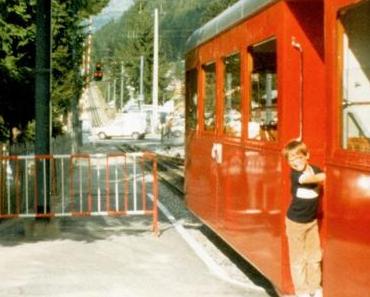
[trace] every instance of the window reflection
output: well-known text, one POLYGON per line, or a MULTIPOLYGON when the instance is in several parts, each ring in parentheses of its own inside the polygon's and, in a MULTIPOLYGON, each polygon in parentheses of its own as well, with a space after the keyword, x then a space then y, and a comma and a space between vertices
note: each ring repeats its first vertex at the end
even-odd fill
POLYGON ((215 129, 215 117, 216 95, 216 70, 215 63, 203 66, 204 71, 205 75, 205 86, 204 109, 204 129, 207 131, 211 131, 215 129))
POLYGON ((231 136, 241 136, 241 120, 240 79, 240 54, 235 54, 224 59, 224 120, 223 129, 224 133, 231 136))
POLYGON ((370 46, 369 32, 370 24, 370 1, 363 1, 363 3, 353 7, 341 13, 340 20, 343 27, 343 34, 342 38, 343 42, 342 59, 343 63, 342 84, 342 146, 346 149, 366 152, 370 152, 370 58, 369 60, 370 46))
POLYGON ((250 103, 250 110, 248 128, 248 138, 252 139, 268 141, 275 141, 277 138, 277 127, 278 123, 277 102, 278 96, 277 92, 276 61, 276 40, 270 40, 248 48, 249 52, 251 65, 251 73, 250 78, 251 82, 250 103))

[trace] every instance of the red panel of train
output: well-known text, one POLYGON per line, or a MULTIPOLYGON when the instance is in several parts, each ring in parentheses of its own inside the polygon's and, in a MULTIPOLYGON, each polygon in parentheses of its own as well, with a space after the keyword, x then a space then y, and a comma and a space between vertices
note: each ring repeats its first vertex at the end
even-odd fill
POLYGON ((324 169, 326 178, 318 214, 323 256, 322 267, 322 284, 325 297, 347 297, 366 296, 370 290, 368 279, 370 271, 370 233, 367 229, 370 225, 370 47, 370 0, 313 0, 242 0, 192 34, 188 41, 186 59, 186 161, 185 186, 187 206, 229 244, 268 277, 281 293, 294 292, 289 266, 288 245, 285 233, 285 219, 290 200, 289 166, 280 152, 291 139, 302 139, 309 149, 311 162, 324 169))

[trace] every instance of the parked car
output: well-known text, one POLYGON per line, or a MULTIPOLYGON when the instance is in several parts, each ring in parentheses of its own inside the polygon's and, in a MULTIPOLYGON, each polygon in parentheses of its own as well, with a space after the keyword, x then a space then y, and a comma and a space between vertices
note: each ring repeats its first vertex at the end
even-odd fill
POLYGON ((111 122, 106 125, 99 127, 95 129, 95 134, 101 139, 105 139, 115 137, 131 137, 134 139, 143 139, 147 131, 146 112, 132 112, 130 113, 125 113, 121 115, 111 122))

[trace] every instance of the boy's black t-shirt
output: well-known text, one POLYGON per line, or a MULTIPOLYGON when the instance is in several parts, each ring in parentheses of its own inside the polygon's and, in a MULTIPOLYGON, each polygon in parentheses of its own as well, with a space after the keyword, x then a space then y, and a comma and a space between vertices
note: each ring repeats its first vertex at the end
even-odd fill
MULTIPOLYGON (((306 223, 315 220, 317 216, 318 200, 320 192, 320 186, 317 184, 299 184, 299 178, 303 175, 303 171, 291 170, 291 188, 292 200, 287 213, 287 217, 291 220, 300 223, 306 223)), ((322 170, 316 166, 310 165, 313 170, 315 174, 323 172, 322 170)))

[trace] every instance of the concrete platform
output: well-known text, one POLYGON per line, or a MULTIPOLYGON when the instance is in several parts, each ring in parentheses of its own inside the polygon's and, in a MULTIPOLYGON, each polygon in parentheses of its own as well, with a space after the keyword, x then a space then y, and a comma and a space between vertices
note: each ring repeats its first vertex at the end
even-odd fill
POLYGON ((58 218, 49 223, 24 220, 0 223, 0 295, 5 297, 28 296, 62 297, 66 296, 81 297, 197 297, 211 296, 213 297, 230 296, 236 297, 243 296, 257 297, 268 296, 260 287, 244 286, 226 281, 210 270, 180 235, 172 223, 162 219, 160 237, 155 237, 151 231, 151 219, 146 217, 124 217, 120 218, 102 217, 90 218, 58 218))

